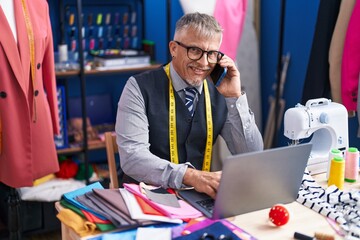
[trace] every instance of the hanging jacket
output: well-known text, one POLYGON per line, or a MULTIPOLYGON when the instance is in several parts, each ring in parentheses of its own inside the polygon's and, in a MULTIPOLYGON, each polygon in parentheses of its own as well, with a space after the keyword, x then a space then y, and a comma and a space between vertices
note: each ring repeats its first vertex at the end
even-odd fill
POLYGON ((59 117, 58 112, 53 49, 53 42, 48 5, 45 0, 25 0, 30 17, 34 34, 35 44, 35 64, 36 68, 35 91, 32 84, 30 73, 30 54, 28 37, 21 0, 14 0, 14 10, 16 22, 18 44, 16 43, 4 12, 0 6, 0 113, 2 125, 2 152, 0 156, 0 182, 15 188, 28 186, 32 186, 34 180, 59 170, 54 140, 54 133, 59 133, 59 117), (33 121, 35 111, 32 98, 36 98, 36 122, 33 121))

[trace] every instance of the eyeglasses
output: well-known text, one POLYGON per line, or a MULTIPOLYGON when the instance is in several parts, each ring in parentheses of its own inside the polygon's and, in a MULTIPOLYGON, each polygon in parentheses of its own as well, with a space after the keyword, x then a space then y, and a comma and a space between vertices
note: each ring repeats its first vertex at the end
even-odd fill
POLYGON ((213 235, 206 232, 200 237, 200 240, 232 240, 232 238, 233 237, 222 234, 218 237, 217 238, 213 235))
POLYGON ((202 58, 205 52, 207 56, 207 61, 214 64, 219 62, 224 55, 225 54, 219 51, 206 51, 198 47, 192 46, 188 46, 180 42, 176 41, 175 40, 176 43, 187 50, 187 55, 189 59, 196 61, 202 58))

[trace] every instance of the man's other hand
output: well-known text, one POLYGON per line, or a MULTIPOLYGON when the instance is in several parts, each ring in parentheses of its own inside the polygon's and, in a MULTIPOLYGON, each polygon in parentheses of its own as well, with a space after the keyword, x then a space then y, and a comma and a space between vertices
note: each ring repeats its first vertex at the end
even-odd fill
POLYGON ((194 187, 196 191, 205 193, 215 199, 217 191, 221 177, 221 171, 213 172, 207 172, 194 169, 190 168, 188 168, 184 176, 183 180, 183 184, 194 187))

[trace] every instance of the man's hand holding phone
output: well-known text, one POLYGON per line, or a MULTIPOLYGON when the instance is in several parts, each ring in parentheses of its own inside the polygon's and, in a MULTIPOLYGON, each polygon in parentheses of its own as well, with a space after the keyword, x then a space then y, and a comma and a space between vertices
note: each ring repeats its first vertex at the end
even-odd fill
POLYGON ((222 59, 215 65, 213 70, 210 74, 210 76, 215 85, 220 93, 225 97, 240 97, 241 95, 241 88, 240 73, 235 65, 234 61, 226 55, 224 55, 222 59))
POLYGON ((222 67, 218 64, 216 64, 213 70, 210 75, 211 78, 215 86, 218 87, 226 75, 227 71, 227 68, 222 67))

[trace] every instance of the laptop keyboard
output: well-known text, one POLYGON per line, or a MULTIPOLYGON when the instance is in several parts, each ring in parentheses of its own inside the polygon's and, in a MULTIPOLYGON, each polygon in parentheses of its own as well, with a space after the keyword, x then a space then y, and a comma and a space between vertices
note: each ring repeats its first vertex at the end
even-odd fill
POLYGON ((206 199, 202 200, 195 202, 200 205, 200 206, 204 208, 209 212, 212 214, 213 213, 214 203, 215 202, 214 199, 206 199))

